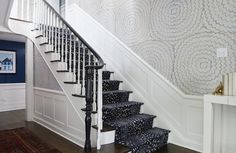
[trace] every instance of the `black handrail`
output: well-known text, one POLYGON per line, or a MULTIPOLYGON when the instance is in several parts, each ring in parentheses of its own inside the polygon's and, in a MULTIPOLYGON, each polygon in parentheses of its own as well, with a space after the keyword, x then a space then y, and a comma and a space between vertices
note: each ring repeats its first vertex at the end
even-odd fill
POLYGON ((103 67, 105 64, 103 60, 97 52, 82 38, 70 25, 56 10, 45 0, 43 0, 45 4, 47 4, 54 13, 58 16, 60 20, 62 20, 63 23, 73 32, 75 36, 79 38, 79 39, 93 54, 97 59, 99 64, 100 65, 90 65, 86 66, 86 68, 90 68, 88 67, 98 69, 104 68, 103 67))

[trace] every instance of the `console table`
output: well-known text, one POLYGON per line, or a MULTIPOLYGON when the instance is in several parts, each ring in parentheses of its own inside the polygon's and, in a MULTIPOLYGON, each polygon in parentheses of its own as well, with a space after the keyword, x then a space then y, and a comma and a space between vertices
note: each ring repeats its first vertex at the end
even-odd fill
POLYGON ((213 106, 214 104, 223 105, 236 106, 236 96, 219 96, 209 95, 205 95, 204 98, 204 123, 203 147, 203 153, 213 153, 213 141, 214 137, 213 133, 214 125, 214 115, 217 115, 213 113, 215 112, 214 111, 213 106))

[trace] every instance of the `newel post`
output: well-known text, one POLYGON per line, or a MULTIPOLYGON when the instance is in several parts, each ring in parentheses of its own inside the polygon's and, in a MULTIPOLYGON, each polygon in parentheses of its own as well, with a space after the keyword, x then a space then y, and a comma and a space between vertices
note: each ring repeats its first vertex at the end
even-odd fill
POLYGON ((91 116, 92 110, 93 101, 92 90, 92 78, 93 74, 92 72, 92 68, 89 67, 87 68, 86 69, 85 77, 86 81, 86 94, 85 92, 86 96, 86 107, 85 111, 86 115, 85 120, 86 137, 85 142, 84 151, 87 153, 91 152, 91 137, 90 139, 91 133, 91 124, 92 120, 91 116))

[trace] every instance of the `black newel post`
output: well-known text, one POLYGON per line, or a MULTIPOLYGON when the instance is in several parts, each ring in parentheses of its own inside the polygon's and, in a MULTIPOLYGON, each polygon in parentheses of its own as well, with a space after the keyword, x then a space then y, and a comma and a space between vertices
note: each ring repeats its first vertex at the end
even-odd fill
POLYGON ((86 68, 86 72, 85 76, 86 80, 86 108, 85 112, 86 114, 85 121, 86 137, 84 149, 85 152, 87 153, 91 152, 91 137, 90 139, 91 131, 91 124, 92 118, 91 120, 92 106, 93 101, 92 96, 92 70, 89 66, 89 68, 86 68))

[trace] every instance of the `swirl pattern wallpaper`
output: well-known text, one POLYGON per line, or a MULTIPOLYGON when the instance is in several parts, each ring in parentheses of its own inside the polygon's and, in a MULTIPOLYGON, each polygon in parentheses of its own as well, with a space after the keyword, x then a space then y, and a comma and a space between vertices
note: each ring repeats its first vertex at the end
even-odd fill
POLYGON ((69 0, 69 3, 75 3, 77 4, 129 47, 138 55, 176 86, 185 93, 191 95, 201 95, 212 92, 219 83, 224 73, 235 71, 236 55, 236 0, 69 0), (227 48, 228 52, 228 57, 217 57, 216 52, 217 48, 227 48))

